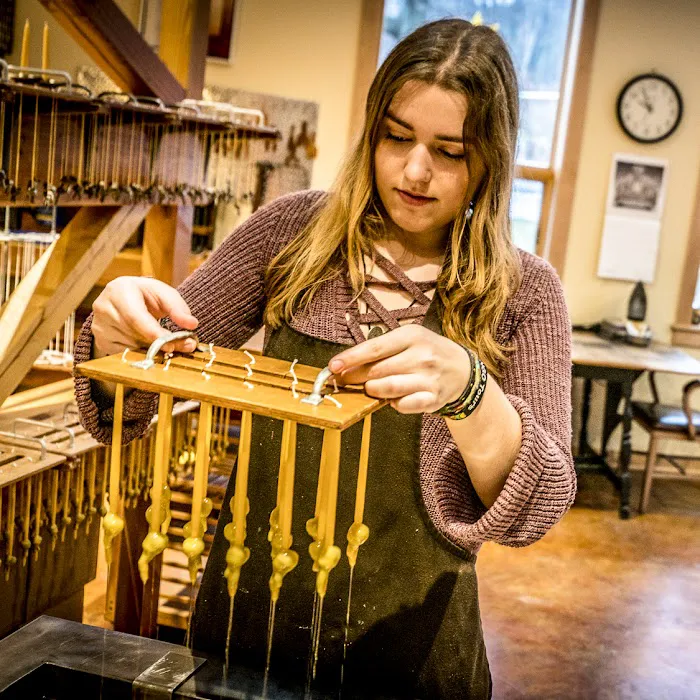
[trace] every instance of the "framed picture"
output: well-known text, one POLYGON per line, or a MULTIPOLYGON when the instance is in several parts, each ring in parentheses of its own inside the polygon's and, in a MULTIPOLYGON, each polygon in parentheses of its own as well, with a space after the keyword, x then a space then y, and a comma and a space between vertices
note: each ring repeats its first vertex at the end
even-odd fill
POLYGON ((608 212, 617 214, 658 220, 662 214, 665 197, 668 165, 667 160, 647 158, 629 154, 614 154, 608 197, 608 212))
POLYGON ((669 169, 668 160, 630 154, 616 153, 613 157, 610 174, 606 212, 601 243, 598 271, 600 277, 622 280, 639 281, 650 283, 654 281, 660 244, 661 226, 669 169))
POLYGON ((230 62, 232 54, 232 44, 235 8, 235 0, 211 0, 210 5, 208 40, 207 58, 223 61, 230 62))

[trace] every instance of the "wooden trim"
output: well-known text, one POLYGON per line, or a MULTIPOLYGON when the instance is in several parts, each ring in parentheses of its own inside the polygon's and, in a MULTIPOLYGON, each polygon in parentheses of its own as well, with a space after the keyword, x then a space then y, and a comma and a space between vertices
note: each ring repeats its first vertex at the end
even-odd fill
POLYGON ((536 246, 536 254, 540 256, 545 256, 546 238, 546 232, 548 228, 555 177, 553 168, 547 168, 522 165, 516 165, 514 178, 539 182, 543 185, 542 201, 537 231, 536 246))
POLYGON ((700 177, 697 186, 694 211, 691 217, 689 233, 685 256, 685 261, 679 294, 676 316, 676 323, 673 327, 674 331, 679 324, 690 324, 692 315, 692 304, 700 266, 700 177))
POLYGON ((547 233, 552 211, 552 201, 554 189, 554 180, 543 181, 543 189, 541 211, 540 218, 538 225, 536 244, 536 254, 541 257, 545 257, 547 240, 547 233))
POLYGON ((566 126, 566 134, 563 140, 563 156, 551 199, 549 224, 544 249, 545 255, 561 277, 564 269, 580 157, 596 39, 600 14, 601 0, 577 0, 572 12, 577 12, 579 3, 583 2, 580 32, 575 64, 569 68, 573 71, 573 87, 566 126))
POLYGON ((678 345, 687 347, 700 348, 700 325, 684 324, 679 323, 671 325, 671 342, 673 346, 678 345))
POLYGON ((349 139, 351 143, 363 127, 365 104, 368 92, 377 69, 384 8, 384 0, 362 0, 361 18, 354 86, 350 108, 349 139))
POLYGON ((516 165, 514 177, 518 179, 532 180, 547 183, 554 181, 554 172, 552 168, 546 168, 522 165, 516 165))
POLYGON ((153 51, 129 20, 112 0, 40 0, 41 4, 53 15, 62 27, 120 88, 135 95, 158 97, 166 103, 180 102, 186 95, 183 87, 153 51))

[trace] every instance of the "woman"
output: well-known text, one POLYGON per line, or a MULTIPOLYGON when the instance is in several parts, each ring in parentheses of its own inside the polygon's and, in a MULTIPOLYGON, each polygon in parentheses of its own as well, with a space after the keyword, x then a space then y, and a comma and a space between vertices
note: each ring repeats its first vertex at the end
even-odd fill
MULTIPOLYGON (((315 688, 336 691, 342 672, 344 696, 489 698, 491 686, 479 615, 474 558, 484 540, 520 547, 539 539, 566 511, 574 498, 575 480, 570 451, 570 326, 559 280, 549 264, 514 247, 510 239, 509 209, 518 122, 517 83, 506 47, 495 31, 454 19, 427 24, 399 43, 379 70, 368 95, 365 127, 330 193, 304 192, 284 197, 263 208, 234 233, 177 291, 151 279, 121 278, 105 288, 82 332, 77 360, 148 344, 164 332, 157 319, 168 316, 173 326, 197 330, 200 340, 237 348, 265 323, 267 355, 332 369, 341 382, 363 382, 368 394, 391 400, 374 418, 365 517, 371 536, 362 547, 354 575, 349 629, 345 630, 349 565, 343 560, 332 573, 324 606, 315 688)), ((264 668, 269 594, 264 583, 270 573, 267 518, 274 505, 281 429, 277 421, 255 420, 247 545, 252 549, 235 602, 231 662, 264 668)), ((303 561, 286 579, 277 608, 271 670, 284 683, 305 683, 314 581, 302 558, 309 541, 303 523, 313 510, 320 445, 319 431, 299 429, 293 539, 303 561)), ((221 531, 232 515, 225 506, 197 601, 193 630, 194 647, 220 654, 225 648, 228 605, 223 569, 227 543, 221 531)), ((358 425, 344 436, 336 532, 343 533, 351 525, 360 434, 358 425)), ((109 397, 85 379, 75 378, 83 424, 100 439, 109 442, 109 397)), ((125 407, 125 439, 143 432, 155 407, 152 395, 134 391, 125 407)), ((177 350, 192 351, 193 341, 181 341, 177 350)))

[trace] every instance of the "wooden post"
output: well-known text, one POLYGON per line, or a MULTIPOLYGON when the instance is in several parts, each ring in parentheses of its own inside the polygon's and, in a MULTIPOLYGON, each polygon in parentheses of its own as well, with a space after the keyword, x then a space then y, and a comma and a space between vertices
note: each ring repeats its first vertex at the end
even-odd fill
POLYGON ((194 208, 190 206, 168 206, 162 205, 153 207, 146 217, 144 234, 142 264, 142 274, 153 277, 175 287, 188 276, 194 214, 194 208))
POLYGON ((209 0, 161 0, 161 21, 159 55, 161 59, 185 89, 189 98, 200 99, 204 85, 205 64, 208 40, 209 0))

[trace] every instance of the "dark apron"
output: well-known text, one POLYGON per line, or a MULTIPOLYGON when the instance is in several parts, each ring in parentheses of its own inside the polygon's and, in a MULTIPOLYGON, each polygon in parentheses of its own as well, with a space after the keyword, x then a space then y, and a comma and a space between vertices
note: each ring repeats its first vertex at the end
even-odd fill
MULTIPOLYGON (((353 580, 347 652, 343 670, 342 697, 471 698, 490 698, 491 682, 479 615, 475 556, 460 550, 436 530, 425 509, 420 486, 420 454, 421 414, 402 415, 388 406, 373 414, 364 521, 370 529, 369 540, 360 547, 353 580)), ((230 653, 231 664, 258 670, 265 669, 270 592, 268 586, 271 569, 268 517, 276 505, 282 422, 254 415, 251 446, 247 540, 252 555, 242 569, 239 588, 235 600, 230 653)), ((305 529, 306 520, 313 517, 323 431, 298 425, 293 515, 293 549, 300 554, 298 566, 285 577, 276 611, 270 673, 277 686, 304 688, 307 678, 315 581, 307 548, 311 540, 305 529)), ((347 531, 353 521, 362 421, 343 432, 335 541, 344 555, 331 573, 322 611, 322 628, 314 690, 339 696, 350 568, 345 553, 347 531)), ((222 531, 231 520, 230 504, 236 479, 231 477, 197 602, 192 630, 193 648, 220 656, 225 653, 229 599, 223 574, 228 543, 222 531)), ((313 338, 284 326, 270 335, 265 355, 321 367, 347 346, 313 338)), ((435 302, 431 305, 423 325, 440 333, 435 302)))

